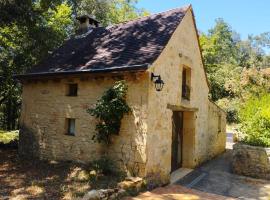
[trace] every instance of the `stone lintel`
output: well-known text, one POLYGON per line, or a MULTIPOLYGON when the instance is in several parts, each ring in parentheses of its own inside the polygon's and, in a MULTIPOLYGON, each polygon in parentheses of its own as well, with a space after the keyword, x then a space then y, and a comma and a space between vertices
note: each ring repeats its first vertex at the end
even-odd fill
POLYGON ((200 109, 193 107, 186 107, 181 105, 177 105, 167 104, 167 108, 173 111, 179 111, 192 112, 196 112, 200 109))

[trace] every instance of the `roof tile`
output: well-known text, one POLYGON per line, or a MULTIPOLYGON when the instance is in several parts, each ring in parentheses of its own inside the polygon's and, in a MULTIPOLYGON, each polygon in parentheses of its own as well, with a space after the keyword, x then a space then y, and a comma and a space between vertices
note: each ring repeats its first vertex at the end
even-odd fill
POLYGON ((67 41, 58 49, 55 52, 42 62, 28 71, 25 75, 37 74, 75 72, 89 72, 101 70, 109 70, 111 71, 115 69, 128 70, 137 66, 147 66, 155 61, 166 45, 177 27, 180 23, 189 7, 183 7, 146 17, 112 26, 106 28, 100 27, 93 29, 93 31, 86 36, 81 38, 73 38, 67 41))

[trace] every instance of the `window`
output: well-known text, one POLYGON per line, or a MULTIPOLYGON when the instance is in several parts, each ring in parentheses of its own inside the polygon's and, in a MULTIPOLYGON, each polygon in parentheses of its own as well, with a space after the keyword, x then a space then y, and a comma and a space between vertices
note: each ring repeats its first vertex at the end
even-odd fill
POLYGON ((184 66, 182 73, 182 97, 183 99, 190 100, 190 80, 191 70, 185 67, 184 66))
POLYGON ((68 89, 67 96, 77 96, 78 88, 78 84, 68 84, 68 89))
POLYGON ((218 118, 218 133, 221 133, 222 129, 221 131, 221 124, 222 118, 221 120, 221 115, 219 113, 218 118))
POLYGON ((66 134, 68 135, 75 136, 75 119, 69 118, 67 120, 67 127, 66 134))

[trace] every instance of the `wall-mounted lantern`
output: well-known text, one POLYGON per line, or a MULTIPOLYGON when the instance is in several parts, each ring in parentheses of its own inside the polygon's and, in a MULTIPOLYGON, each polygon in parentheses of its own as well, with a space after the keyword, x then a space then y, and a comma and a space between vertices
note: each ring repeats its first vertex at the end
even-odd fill
POLYGON ((154 75, 154 73, 151 73, 151 81, 153 81, 155 85, 156 91, 161 91, 162 90, 164 85, 164 81, 162 80, 160 75, 154 75))

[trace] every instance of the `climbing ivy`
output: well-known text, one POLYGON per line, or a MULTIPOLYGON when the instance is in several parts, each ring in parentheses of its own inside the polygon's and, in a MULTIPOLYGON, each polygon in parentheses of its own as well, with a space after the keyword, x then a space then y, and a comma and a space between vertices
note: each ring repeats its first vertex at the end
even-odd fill
POLYGON ((96 126, 96 132, 92 139, 100 143, 111 144, 110 137, 112 135, 118 135, 120 130, 121 125, 121 121, 124 115, 130 112, 130 108, 126 102, 126 96, 128 88, 125 81, 117 81, 112 87, 105 91, 103 95, 97 102, 93 108, 89 108, 87 111, 90 115, 97 118, 98 122, 96 126))

